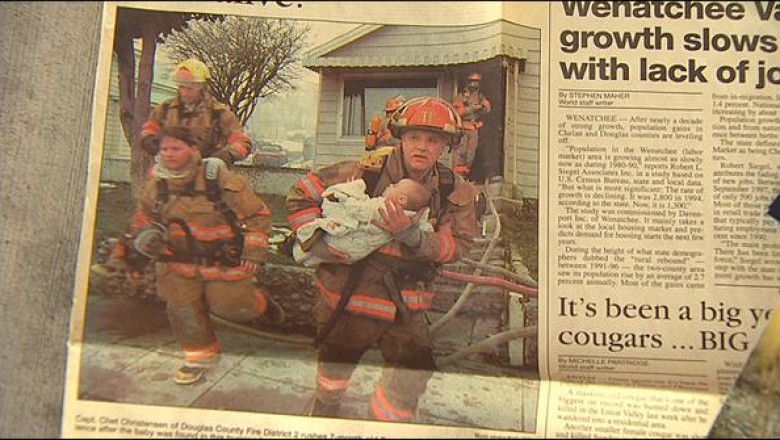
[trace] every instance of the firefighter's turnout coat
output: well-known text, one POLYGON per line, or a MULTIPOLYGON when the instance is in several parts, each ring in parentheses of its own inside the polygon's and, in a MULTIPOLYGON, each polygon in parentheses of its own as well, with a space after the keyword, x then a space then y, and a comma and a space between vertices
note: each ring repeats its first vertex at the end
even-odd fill
POLYGON ((483 124, 482 118, 488 113, 490 113, 492 108, 491 101, 480 91, 474 91, 466 88, 457 94, 453 101, 453 106, 461 116, 463 120, 464 135, 461 144, 457 150, 457 166, 460 167, 470 168, 476 154, 479 140, 478 133, 483 124))
POLYGON ((370 129, 365 138, 365 146, 368 151, 384 147, 396 147, 400 143, 400 139, 394 137, 389 127, 391 117, 389 116, 381 117, 375 116, 370 123, 370 129))
POLYGON ((178 96, 165 101, 156 107, 148 119, 142 126, 140 138, 141 142, 151 136, 157 136, 164 126, 183 125, 189 127, 199 139, 201 144, 201 153, 203 157, 219 157, 229 164, 246 159, 251 151, 251 140, 245 133, 239 120, 228 106, 217 101, 209 94, 205 92, 205 97, 191 108, 187 108, 178 96))

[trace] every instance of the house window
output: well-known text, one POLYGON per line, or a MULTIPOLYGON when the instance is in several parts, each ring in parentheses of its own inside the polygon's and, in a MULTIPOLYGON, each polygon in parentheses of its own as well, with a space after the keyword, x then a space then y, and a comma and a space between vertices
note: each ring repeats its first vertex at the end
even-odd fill
POLYGON ((384 116, 384 105, 389 98, 399 95, 403 96, 406 100, 422 96, 438 96, 437 80, 433 78, 422 79, 416 78, 398 78, 394 79, 350 80, 345 80, 344 87, 342 136, 361 136, 365 134, 371 118, 375 116, 384 116))

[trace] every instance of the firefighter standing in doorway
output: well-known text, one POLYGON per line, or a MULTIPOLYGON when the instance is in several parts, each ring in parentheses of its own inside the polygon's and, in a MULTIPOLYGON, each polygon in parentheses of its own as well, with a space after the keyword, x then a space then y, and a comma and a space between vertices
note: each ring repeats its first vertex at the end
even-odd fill
POLYGON ((463 119, 464 136, 461 144, 455 154, 455 171, 462 176, 468 174, 475 156, 478 145, 478 133, 483 124, 482 117, 491 112, 491 102, 481 91, 482 74, 473 72, 468 75, 466 87, 457 94, 453 101, 453 105, 463 119))
POLYGON ((210 78, 210 72, 204 63, 196 59, 187 59, 177 65, 174 71, 174 79, 178 86, 177 96, 164 102, 156 107, 141 129, 140 144, 145 151, 154 156, 159 152, 159 133, 167 125, 182 125, 190 127, 200 144, 202 157, 217 157, 229 165, 247 158, 252 149, 250 139, 244 132, 240 122, 228 106, 215 100, 208 91, 207 83, 210 78))
POLYGON ((386 363, 370 403, 369 416, 378 420, 407 422, 413 419, 421 396, 425 391, 435 366, 427 321, 423 313, 431 305, 434 294, 431 289, 434 274, 439 265, 456 261, 466 254, 476 234, 474 187, 437 161, 446 148, 457 143, 462 133, 460 117, 450 104, 438 98, 424 97, 407 101, 395 114, 390 124, 393 134, 401 140, 399 147, 366 153, 362 160, 341 162, 310 173, 296 182, 287 195, 288 220, 293 231, 321 216, 322 189, 337 183, 361 177, 366 183, 368 196, 375 196, 392 184, 404 178, 411 178, 423 184, 431 192, 429 221, 434 230, 426 233, 413 225, 416 219, 404 215, 403 209, 392 201, 388 202, 375 224, 393 235, 392 241, 358 262, 348 265, 317 236, 300 245, 326 260, 315 269, 316 285, 320 295, 317 314, 319 332, 314 344, 319 347, 316 374, 316 391, 308 414, 319 416, 337 416, 341 399, 349 384, 353 371, 367 350, 377 344, 386 363))
POLYGON ((160 132, 160 150, 151 174, 140 191, 136 210, 123 241, 114 247, 107 266, 126 272, 132 283, 139 283, 142 271, 150 260, 154 261, 157 294, 165 300, 168 321, 184 353, 184 364, 175 372, 174 381, 179 384, 190 384, 199 381, 207 370, 215 366, 220 356, 220 345, 212 328, 209 312, 231 321, 262 324, 261 320, 280 323, 285 315, 280 307, 253 284, 257 267, 265 262, 271 221, 268 206, 247 186, 245 178, 231 172, 222 161, 215 158, 202 159, 195 136, 185 126, 166 126, 160 132))
POLYGON ((384 147, 396 147, 400 141, 398 138, 394 137, 389 128, 389 122, 393 113, 404 103, 405 99, 401 95, 392 97, 386 101, 384 109, 386 115, 380 119, 379 115, 372 118, 368 132, 365 137, 365 150, 370 151, 384 147))

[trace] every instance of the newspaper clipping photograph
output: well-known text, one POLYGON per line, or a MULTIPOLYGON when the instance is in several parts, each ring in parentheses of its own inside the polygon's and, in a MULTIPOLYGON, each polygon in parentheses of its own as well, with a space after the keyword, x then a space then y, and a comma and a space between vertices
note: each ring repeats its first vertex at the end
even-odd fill
POLYGON ((780 225, 769 210, 780 191, 780 4, 773 1, 361 2, 104 2, 96 80, 88 180, 73 302, 62 425, 62 437, 278 438, 507 437, 707 437, 724 401, 773 315, 780 288, 780 225))

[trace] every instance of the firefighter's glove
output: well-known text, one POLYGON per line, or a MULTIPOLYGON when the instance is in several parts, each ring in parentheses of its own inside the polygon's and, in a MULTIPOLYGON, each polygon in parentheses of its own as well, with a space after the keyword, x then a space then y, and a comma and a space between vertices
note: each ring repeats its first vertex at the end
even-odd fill
POLYGON ((202 159, 205 164, 205 176, 207 180, 217 180, 221 169, 227 169, 227 164, 223 159, 213 156, 202 159))
POLYGON ((126 266, 126 269, 130 271, 142 271, 149 261, 150 261, 148 257, 138 252, 134 245, 134 236, 130 234, 124 234, 121 239, 121 245, 124 250, 123 256, 121 257, 123 262, 126 266))
POLYGON ((419 247, 422 237, 422 231, 416 226, 422 216, 426 211, 421 209, 412 217, 407 216, 400 201, 394 198, 388 198, 385 202, 384 208, 380 208, 381 220, 372 222, 377 227, 391 234, 396 239, 414 249, 419 247))
POLYGON ((159 140, 156 136, 152 135, 146 137, 141 140, 141 147, 148 153, 154 157, 159 151, 159 140))
POLYGON ((242 268, 248 272, 256 273, 262 265, 262 263, 244 259, 241 259, 240 266, 242 268))
POLYGON ((231 165, 234 161, 234 157, 231 152, 229 147, 224 147, 212 153, 210 157, 213 158, 217 158, 223 161, 227 165, 231 165))
POLYGON ((165 238, 166 228, 160 224, 156 223, 151 227, 143 230, 137 234, 133 240, 133 247, 135 251, 150 259, 154 259, 158 257, 162 250, 165 244, 165 238))

